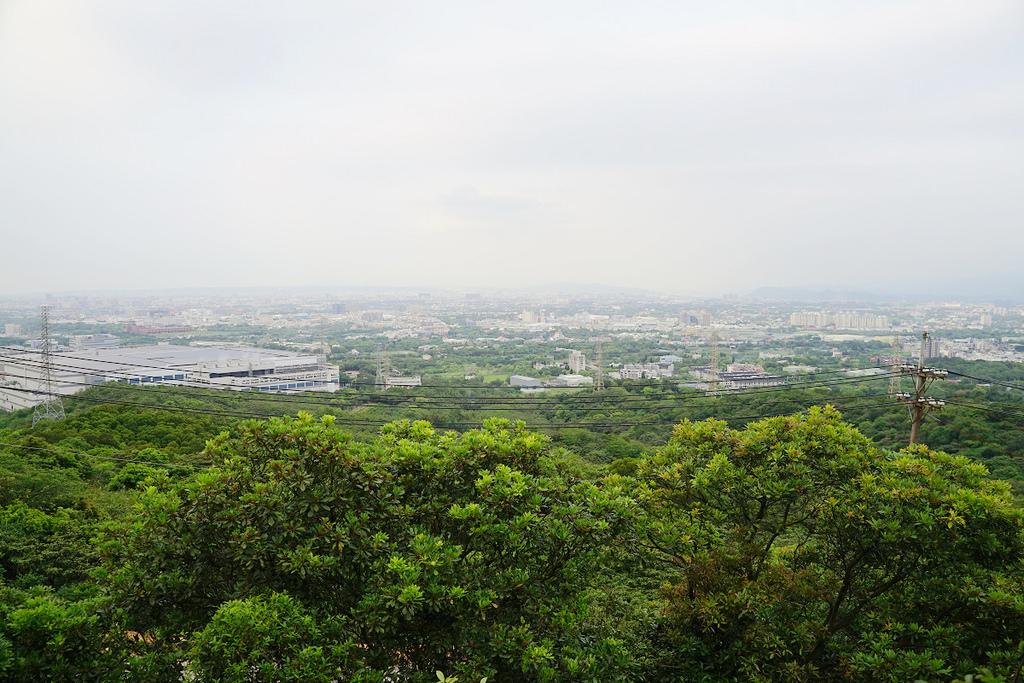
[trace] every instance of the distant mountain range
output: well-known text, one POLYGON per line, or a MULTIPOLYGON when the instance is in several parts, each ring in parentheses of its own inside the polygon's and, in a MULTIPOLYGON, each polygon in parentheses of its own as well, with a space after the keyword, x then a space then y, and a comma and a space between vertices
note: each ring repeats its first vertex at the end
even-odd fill
POLYGON ((892 301, 904 301, 908 302, 954 300, 964 302, 982 302, 1009 305, 1024 303, 1024 272, 1008 273, 1004 272, 962 277, 936 277, 899 282, 867 288, 846 287, 829 285, 790 287, 760 287, 746 294, 744 298, 809 302, 828 301, 855 301, 869 303, 892 301))
POLYGON ((542 285, 538 285, 526 288, 526 291, 544 294, 589 295, 604 295, 613 294, 643 296, 652 296, 658 294, 650 290, 642 288, 607 285, 596 283, 581 283, 564 282, 542 285))
MULTIPOLYGON (((993 303, 1012 305, 1024 303, 1024 270, 1017 272, 989 273, 963 277, 937 275, 933 277, 883 283, 867 286, 838 285, 833 283, 795 286, 761 286, 742 295, 743 299, 807 302, 860 302, 867 304, 894 302, 952 301, 993 303)), ((360 285, 322 282, 304 286, 225 287, 181 287, 161 289, 126 290, 89 290, 73 292, 52 292, 53 296, 70 295, 198 296, 212 294, 332 293, 336 295, 348 292, 387 294, 415 293, 419 292, 450 293, 473 291, 484 293, 521 291, 542 295, 561 295, 573 297, 608 296, 648 298, 661 296, 666 293, 644 288, 593 283, 564 282, 520 287, 461 287, 360 285)), ((701 298, 719 298, 709 291, 701 292, 675 292, 679 295, 701 298)), ((43 293, 8 295, 9 300, 40 298, 43 293)), ((945 269, 954 269, 956 265, 952 264, 945 269)))

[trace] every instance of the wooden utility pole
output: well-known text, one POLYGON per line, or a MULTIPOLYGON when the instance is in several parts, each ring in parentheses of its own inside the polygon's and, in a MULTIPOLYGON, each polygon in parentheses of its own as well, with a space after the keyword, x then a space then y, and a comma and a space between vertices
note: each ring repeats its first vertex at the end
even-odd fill
POLYGON ((919 438, 920 428, 925 408, 921 401, 924 397, 925 385, 924 364, 927 345, 928 332, 922 332, 920 352, 918 368, 914 378, 914 383, 915 399, 912 405, 912 420, 910 438, 910 445, 917 444, 919 438))
POLYGON ((914 396, 906 392, 897 393, 897 399, 910 404, 912 418, 910 438, 910 445, 918 443, 921 425, 925 411, 929 409, 938 409, 945 405, 943 401, 927 397, 924 394, 932 379, 945 379, 947 371, 935 368, 927 368, 924 364, 927 348, 928 333, 923 331, 922 336, 919 360, 917 367, 903 365, 900 369, 902 373, 912 375, 914 379, 914 396))

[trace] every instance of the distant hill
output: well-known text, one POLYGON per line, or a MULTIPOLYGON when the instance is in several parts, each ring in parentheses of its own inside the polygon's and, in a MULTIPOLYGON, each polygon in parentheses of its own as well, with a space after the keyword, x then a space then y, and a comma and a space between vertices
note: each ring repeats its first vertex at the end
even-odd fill
POLYGON ((967 302, 987 302, 1007 304, 1015 304, 1024 303, 1024 272, 997 272, 964 277, 950 276, 939 276, 925 280, 920 280, 889 288, 895 291, 904 291, 903 298, 916 301, 939 300, 953 300, 967 302))
POLYGON ((655 296, 656 292, 641 288, 616 286, 594 283, 581 283, 563 282, 535 286, 527 288, 526 291, 545 294, 590 295, 604 295, 613 294, 639 296, 655 296))
POLYGON ((916 302, 933 301, 950 301, 996 303, 1007 305, 1024 303, 1024 272, 1001 272, 962 277, 951 277, 940 275, 931 278, 900 281, 864 288, 824 285, 785 287, 770 286, 759 287, 744 296, 750 299, 812 302, 849 301, 872 303, 894 301, 916 302))
POLYGON ((807 302, 832 301, 854 301, 868 303, 872 303, 888 299, 880 295, 860 290, 809 286, 805 287, 759 287, 748 294, 743 298, 766 300, 800 301, 807 302))

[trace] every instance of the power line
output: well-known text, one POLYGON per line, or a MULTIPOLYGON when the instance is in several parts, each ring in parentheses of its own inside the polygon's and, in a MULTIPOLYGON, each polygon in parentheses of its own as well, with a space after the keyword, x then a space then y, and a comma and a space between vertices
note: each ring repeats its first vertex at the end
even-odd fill
MULTIPOLYGON (((99 403, 177 412, 194 413, 212 416, 257 419, 266 419, 275 416, 271 414, 249 413, 234 411, 215 410, 105 399, 77 395, 72 398, 99 403)), ((611 421, 536 423, 525 423, 527 427, 537 429, 590 428, 649 426, 662 426, 679 424, 679 420, 659 420, 626 422, 621 420, 611 421)), ((383 426, 396 420, 375 420, 352 418, 342 415, 335 415, 349 425, 360 426, 383 426)), ((800 414, 803 410, 785 413, 764 415, 748 415, 714 418, 726 421, 748 420, 800 414)), ((454 427, 474 427, 480 425, 477 421, 439 422, 434 425, 441 428, 454 427)), ((900 403, 880 402, 859 406, 849 406, 844 409, 851 410, 885 407, 900 403)), ((16 390, 32 393, 41 393, 36 391, 24 389, 16 390)))
MULTIPOLYGON (((218 391, 218 395, 204 395, 205 399, 223 399, 262 400, 280 404, 290 403, 300 405, 345 409, 371 407, 417 410, 444 409, 466 411, 517 411, 528 412, 561 411, 584 412, 618 412, 636 410, 714 408, 748 405, 750 401, 738 403, 719 400, 713 404, 702 406, 694 404, 707 399, 705 395, 623 397, 633 399, 624 406, 611 401, 594 404, 585 397, 567 397, 541 402, 532 401, 413 396, 388 398, 375 395, 356 394, 339 397, 252 394, 220 390, 207 390, 218 391)), ((181 396, 180 392, 170 388, 105 383, 98 385, 78 382, 73 384, 88 388, 101 387, 105 390, 124 389, 131 391, 141 388, 146 392, 181 396)), ((772 401, 756 401, 760 405, 816 402, 816 396, 772 401)), ((856 400, 860 395, 829 397, 832 402, 856 400)), ((39 394, 35 391, 11 387, 11 390, 39 394)), ((735 397, 743 398, 752 394, 737 392, 735 397)))
POLYGON ((1011 383, 998 380, 980 378, 970 375, 950 370, 948 374, 970 379, 981 383, 997 385, 1013 389, 1024 391, 1024 386, 1022 386, 1011 383))
MULTIPOLYGON (((691 409, 702 410, 751 405, 750 401, 739 403, 720 403, 712 405, 701 405, 683 404, 648 406, 569 407, 556 405, 543 409, 503 406, 495 407, 487 406, 480 408, 480 412, 500 412, 505 411, 538 412, 542 410, 578 412, 618 412, 636 410, 648 410, 667 409, 684 410, 691 409)), ((208 408, 189 408, 152 403, 94 397, 74 394, 70 398, 102 403, 108 403, 132 406, 174 409, 178 411, 190 411, 225 417, 266 417, 269 413, 257 413, 223 410, 208 408)), ((811 397, 771 401, 760 401, 753 404, 762 406, 789 404, 816 403, 818 399, 811 397)), ((866 394, 862 395, 830 397, 827 402, 831 403, 851 401, 885 395, 883 394, 866 394)), ((437 406, 400 405, 395 407, 402 410, 436 410, 437 406)), ((466 406, 450 405, 447 409, 465 412, 475 412, 466 406)), ((365 404, 356 406, 334 406, 316 403, 320 407, 360 408, 373 407, 365 404)), ((10 390, 39 395, 42 391, 20 388, 11 388, 10 390)), ((146 392, 156 392, 170 394, 174 392, 146 388, 146 392)), ((385 424, 389 421, 379 421, 365 420, 367 424, 385 424)))
MULTIPOLYGON (((74 356, 62 353, 58 357, 97 363, 115 365, 119 367, 137 367, 151 371, 158 370, 165 371, 169 368, 162 368, 151 364, 135 363, 124 361, 116 361, 93 357, 74 356)), ((476 386, 433 384, 422 384, 422 388, 457 389, 490 390, 510 392, 519 391, 517 387, 503 386, 490 386, 482 385, 476 386)), ((878 366, 811 373, 806 380, 789 380, 786 384, 795 384, 805 382, 818 382, 816 378, 821 376, 884 369, 878 366)), ((68 364, 61 364, 60 367, 76 371, 83 371, 94 376, 102 374, 94 371, 90 368, 68 364)), ((38 355, 36 351, 22 349, 15 347, 0 347, 17 353, 38 355)), ((354 381, 346 383, 352 386, 366 386, 379 387, 378 382, 363 382, 354 381)), ((197 384, 197 388, 211 388, 204 384, 197 384)), ((128 375, 126 371, 114 371, 119 374, 128 375)), ((642 383, 638 383, 633 386, 651 386, 642 383)), ((862 379, 853 377, 844 379, 862 379)), ((39 361, 23 361, 31 363, 39 361)))
MULTIPOLYGON (((780 387, 754 387, 746 389, 730 390, 729 395, 749 395, 861 383, 887 378, 890 373, 883 372, 867 377, 862 376, 834 378, 825 380, 809 379, 790 382, 780 387)), ((252 400, 292 401, 301 403, 328 402, 335 400, 335 396, 318 396, 314 393, 306 393, 302 397, 292 394, 266 394, 258 392, 233 392, 237 395, 252 400)), ((667 400, 676 400, 676 397, 626 396, 605 395, 599 396, 582 396, 564 397, 580 403, 667 400)), ((371 394, 364 395, 367 401, 388 404, 416 401, 449 402, 451 397, 426 396, 417 394, 411 395, 376 396, 371 394)), ((532 404, 546 406, 560 399, 552 398, 480 398, 468 399, 481 406, 490 403, 511 404, 521 407, 532 404)), ((112 371, 108 373, 100 373, 85 367, 59 363, 61 369, 87 375, 108 377, 112 374, 122 375, 122 380, 136 378, 132 374, 122 371, 112 371)), ((225 391, 218 387, 186 380, 174 380, 173 383, 158 382, 154 383, 164 386, 180 386, 206 390, 225 391)), ((445 385, 430 385, 437 388, 453 390, 475 390, 481 387, 453 387, 445 385)), ((87 387, 98 386, 93 383, 64 380, 64 384, 87 387)), ((18 361, 31 367, 38 367, 40 361, 25 360, 18 361)), ((713 397, 705 395, 687 395, 688 400, 713 397)), ((151 366, 137 365, 152 371, 157 369, 151 366)), ((146 388, 155 391, 153 387, 146 388)))
POLYGON ((1005 415, 1024 419, 1024 412, 1016 412, 1000 410, 991 408, 977 404, 955 399, 946 398, 945 401, 950 404, 957 405, 994 414, 1005 415))

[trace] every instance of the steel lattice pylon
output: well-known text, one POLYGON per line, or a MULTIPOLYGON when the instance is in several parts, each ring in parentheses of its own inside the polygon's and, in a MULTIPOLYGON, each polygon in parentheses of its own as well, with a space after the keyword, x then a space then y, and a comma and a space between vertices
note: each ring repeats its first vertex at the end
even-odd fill
POLYGON ((49 306, 44 304, 41 308, 41 336, 42 366, 40 380, 44 393, 43 401, 36 406, 33 415, 33 427, 43 419, 60 420, 65 419, 65 411, 60 397, 54 390, 52 366, 51 344, 49 318, 49 306))
POLYGON ((901 367, 903 363, 900 337, 897 332, 893 338, 891 354, 891 372, 893 373, 890 378, 888 396, 890 399, 894 399, 901 393, 901 367))

